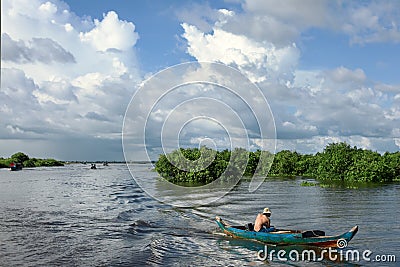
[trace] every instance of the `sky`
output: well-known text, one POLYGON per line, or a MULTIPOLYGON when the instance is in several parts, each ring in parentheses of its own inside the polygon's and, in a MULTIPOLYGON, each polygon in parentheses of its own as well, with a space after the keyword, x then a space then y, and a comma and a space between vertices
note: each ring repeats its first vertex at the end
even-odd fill
MULTIPOLYGON (((152 106, 145 143, 143 144, 143 131, 135 132, 139 138, 133 138, 130 152, 135 160, 146 159, 140 147, 148 147, 155 156, 160 152, 160 127, 149 122, 165 123, 174 110, 174 120, 169 129, 180 129, 179 133, 163 131, 167 140, 178 139, 181 146, 197 146, 205 140, 219 149, 231 146, 234 139, 252 149, 263 148, 261 139, 255 137, 260 127, 252 114, 260 115, 272 112, 274 128, 276 151, 287 149, 305 153, 316 153, 329 143, 345 141, 351 145, 380 152, 400 150, 400 1, 248 0, 202 1, 50 0, 1 0, 1 13, 0 157, 8 157, 19 150, 33 157, 51 157, 63 160, 123 160, 122 132, 128 120, 135 129, 135 119, 124 117, 131 103, 152 106), (140 90, 147 90, 145 95, 150 97, 165 93, 166 88, 156 89, 145 83, 167 68, 187 62, 206 62, 223 64, 236 70, 261 91, 268 103, 264 103, 251 85, 240 87, 237 96, 222 87, 208 84, 186 85, 172 92, 169 99, 153 103, 135 98, 140 90), (253 96, 249 110, 240 100, 245 96, 253 96), (232 114, 241 114, 241 126, 232 114), (239 127, 244 128, 252 137, 245 136, 239 127), (198 101, 189 103, 191 95, 198 101), (206 113, 208 120, 199 118, 206 113)), ((188 80, 162 76, 165 83, 188 80)), ((223 83, 236 78, 229 75, 218 80, 223 83)), ((189 73, 182 73, 183 77, 190 77, 189 73)), ((139 118, 139 113, 129 115, 139 118)), ((190 76, 195 80, 201 76, 190 76)))

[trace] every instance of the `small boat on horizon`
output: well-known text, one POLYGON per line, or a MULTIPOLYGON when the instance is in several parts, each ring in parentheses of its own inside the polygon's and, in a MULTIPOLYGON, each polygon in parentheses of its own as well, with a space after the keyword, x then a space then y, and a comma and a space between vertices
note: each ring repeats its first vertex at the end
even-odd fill
POLYGON ((257 232, 252 230, 252 224, 245 226, 232 226, 225 222, 220 217, 216 216, 216 223, 224 233, 232 237, 253 240, 276 245, 307 245, 321 247, 345 248, 358 231, 358 226, 355 226, 349 231, 340 235, 335 235, 331 236, 325 235, 325 232, 320 230, 310 230, 306 231, 298 230, 294 230, 276 229, 270 232, 257 232))
POLYGON ((11 164, 10 162, 10 169, 11 171, 15 171, 22 170, 22 164, 20 163, 16 163, 12 162, 11 164))

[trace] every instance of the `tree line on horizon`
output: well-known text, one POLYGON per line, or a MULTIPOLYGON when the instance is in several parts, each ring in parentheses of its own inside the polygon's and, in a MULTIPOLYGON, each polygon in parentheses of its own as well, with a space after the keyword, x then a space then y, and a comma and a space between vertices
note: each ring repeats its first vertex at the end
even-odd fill
POLYGON ((351 146, 344 142, 339 143, 332 143, 326 146, 323 151, 315 154, 301 154, 295 151, 283 150, 274 155, 267 151, 247 151, 242 148, 235 148, 232 152, 227 150, 217 151, 206 147, 196 148, 181 148, 166 155, 160 155, 155 167, 160 176, 173 183, 192 183, 207 184, 217 179, 224 173, 223 179, 231 179, 243 174, 244 177, 250 177, 254 175, 265 176, 300 176, 313 178, 324 181, 373 182, 391 182, 400 180, 400 151, 391 153, 387 152, 382 155, 376 152, 351 146), (259 163, 261 157, 263 162, 259 163))
POLYGON ((0 158, 0 168, 9 168, 12 162, 17 163, 21 163, 23 167, 34 167, 49 166, 47 167, 54 166, 63 166, 64 162, 53 159, 47 159, 31 158, 27 155, 22 152, 18 152, 14 154, 9 158, 0 158))

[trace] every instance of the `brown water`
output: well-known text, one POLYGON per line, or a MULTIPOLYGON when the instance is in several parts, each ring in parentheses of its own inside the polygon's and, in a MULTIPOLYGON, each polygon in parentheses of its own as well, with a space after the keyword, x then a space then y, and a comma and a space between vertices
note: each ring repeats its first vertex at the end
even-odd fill
MULTIPOLYGON (((268 206, 272 211, 272 224, 279 228, 320 229, 330 234, 339 234, 358 224, 360 229, 348 248, 363 251, 368 249, 373 252, 371 259, 376 255, 395 255, 400 262, 399 222, 400 198, 400 184, 395 184, 372 188, 352 189, 338 188, 300 187, 301 179, 272 179, 265 183, 254 193, 248 193, 248 183, 242 183, 219 201, 196 208, 178 208, 158 202, 143 192, 136 184, 125 165, 116 164, 92 170, 86 165, 71 165, 63 167, 27 169, 17 172, 0 169, 0 266, 256 266, 260 265, 277 266, 357 266, 361 265, 396 266, 400 263, 388 263, 345 261, 339 262, 326 259, 317 262, 289 261, 274 256, 272 260, 262 261, 257 258, 257 252, 265 247, 260 243, 229 238, 220 234, 213 219, 217 215, 230 222, 241 224, 254 220, 256 213, 268 206)), ((155 183, 157 174, 150 170, 150 165, 135 165, 136 175, 149 178, 149 183, 155 183)), ((207 191, 192 196, 199 200, 209 198, 207 191)), ((282 247, 286 250, 306 248, 282 247)))

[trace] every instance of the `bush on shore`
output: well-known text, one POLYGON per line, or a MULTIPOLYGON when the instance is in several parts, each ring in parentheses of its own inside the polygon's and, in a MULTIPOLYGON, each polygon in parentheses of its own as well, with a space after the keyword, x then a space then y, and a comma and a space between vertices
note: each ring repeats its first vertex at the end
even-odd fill
POLYGON ((9 168, 9 167, 12 162, 17 163, 22 163, 23 167, 31 167, 52 166, 63 166, 64 162, 53 159, 47 159, 29 158, 29 156, 21 152, 19 152, 14 154, 9 158, 0 158, 0 168, 9 168))
POLYGON ((227 150, 216 151, 206 147, 181 149, 172 152, 166 155, 161 155, 156 163, 156 171, 164 178, 173 183, 201 183, 205 184, 213 181, 223 175, 223 179, 231 179, 238 175, 250 177, 254 175, 265 176, 304 176, 322 180, 358 182, 390 182, 400 180, 400 152, 380 154, 372 151, 353 147, 343 142, 328 144, 323 151, 312 155, 284 150, 273 155, 269 152, 258 150, 254 152, 247 151, 241 148, 236 148, 232 152, 227 150))

